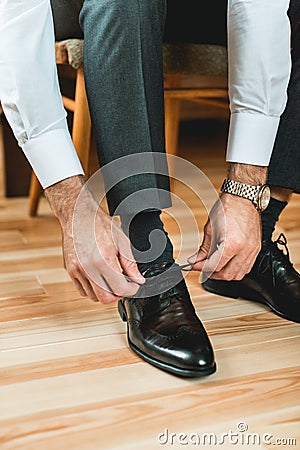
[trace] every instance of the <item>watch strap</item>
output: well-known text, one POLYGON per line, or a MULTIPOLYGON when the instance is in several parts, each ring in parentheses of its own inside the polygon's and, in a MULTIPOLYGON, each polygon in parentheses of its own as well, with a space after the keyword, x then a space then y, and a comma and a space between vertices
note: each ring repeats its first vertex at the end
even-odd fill
POLYGON ((226 178, 223 182, 221 189, 221 191, 227 193, 239 196, 243 198, 247 199, 251 201, 256 205, 257 203, 257 199, 259 191, 261 187, 261 185, 251 185, 226 178))

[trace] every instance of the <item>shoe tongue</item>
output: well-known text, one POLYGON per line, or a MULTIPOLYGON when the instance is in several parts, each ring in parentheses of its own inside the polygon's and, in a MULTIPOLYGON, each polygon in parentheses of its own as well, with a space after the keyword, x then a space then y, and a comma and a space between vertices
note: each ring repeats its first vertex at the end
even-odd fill
POLYGON ((177 286, 183 279, 183 277, 179 266, 175 263, 159 263, 146 270, 143 275, 146 279, 146 281, 140 288, 134 297, 139 298, 152 297, 164 293, 173 288, 177 286))
MULTIPOLYGON (((285 244, 278 239, 276 241, 268 240, 266 240, 262 241, 262 247, 258 255, 254 265, 256 268, 257 266, 260 271, 261 267, 261 263, 267 259, 267 261, 271 261, 268 259, 271 257, 283 262, 287 261, 291 264, 287 247, 286 246, 286 242, 285 244), (284 245, 284 247, 284 248, 280 248, 279 245, 284 245), (286 252, 286 254, 284 250, 284 249, 285 247, 286 252)), ((267 262, 268 266, 271 262, 267 262)))

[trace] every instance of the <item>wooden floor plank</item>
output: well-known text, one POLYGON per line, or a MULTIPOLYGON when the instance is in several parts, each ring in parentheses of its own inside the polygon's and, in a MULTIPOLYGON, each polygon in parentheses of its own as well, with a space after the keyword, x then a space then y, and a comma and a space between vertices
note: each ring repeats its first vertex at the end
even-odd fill
MULTIPOLYGON (((134 444, 138 440, 150 439, 154 445, 157 435, 166 428, 171 432, 209 432, 220 433, 226 430, 235 429, 238 423, 246 420, 250 431, 262 430, 267 433, 272 425, 273 435, 288 436, 287 432, 296 433, 296 428, 289 426, 297 423, 300 367, 260 373, 255 376, 234 377, 225 381, 185 382, 180 391, 172 379, 167 389, 159 385, 157 390, 153 390, 153 383, 149 380, 149 388, 142 398, 139 392, 140 382, 134 396, 127 396, 128 391, 123 392, 123 398, 105 399, 96 391, 93 403, 84 402, 71 407, 61 399, 61 408, 51 409, 51 402, 40 412, 31 412, 30 406, 25 410, 26 414, 19 417, 18 424, 12 419, 6 419, 2 422, 1 437, 3 443, 18 439, 20 444, 29 439, 35 449, 47 436, 48 448, 55 443, 56 448, 62 449, 65 442, 73 443, 74 448, 89 448, 90 443, 96 443, 99 439, 104 448, 116 448, 124 442, 134 444), (280 416, 276 407, 279 403, 284 414, 280 416), (73 435, 77 435, 77 445, 73 440, 73 435), (151 422, 151 428, 144 425, 151 422)), ((83 392, 87 386, 81 384, 80 388, 83 392)), ((162 378, 168 376, 162 373, 162 378)))

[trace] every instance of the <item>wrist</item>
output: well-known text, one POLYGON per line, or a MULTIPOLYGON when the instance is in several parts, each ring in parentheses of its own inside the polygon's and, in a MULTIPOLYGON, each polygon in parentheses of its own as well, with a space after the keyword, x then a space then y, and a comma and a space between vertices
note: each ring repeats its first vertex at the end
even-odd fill
POLYGON ((45 195, 48 200, 52 210, 54 214, 58 219, 62 226, 72 220, 72 218, 76 203, 78 197, 84 185, 85 181, 84 176, 78 175, 63 180, 45 189, 45 195))
POLYGON ((251 200, 238 196, 225 192, 221 192, 220 198, 224 207, 237 208, 241 207, 243 204, 243 208, 247 208, 258 214, 259 214, 259 212, 251 200))
POLYGON ((262 185, 266 183, 267 179, 267 172, 268 168, 263 166, 259 166, 239 163, 229 163, 227 178, 236 181, 250 185, 256 186, 257 185, 262 185))

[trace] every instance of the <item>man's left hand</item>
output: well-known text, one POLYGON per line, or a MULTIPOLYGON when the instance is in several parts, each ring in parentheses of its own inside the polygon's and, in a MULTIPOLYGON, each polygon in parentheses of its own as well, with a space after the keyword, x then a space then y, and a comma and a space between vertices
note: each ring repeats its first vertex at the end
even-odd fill
POLYGON ((198 253, 190 257, 188 261, 193 264, 193 270, 203 271, 211 277, 216 279, 231 280, 241 280, 251 269, 261 248, 261 222, 260 215, 253 204, 249 200, 226 193, 222 193, 220 198, 213 207, 209 215, 209 218, 204 228, 204 235, 202 243, 198 253))

